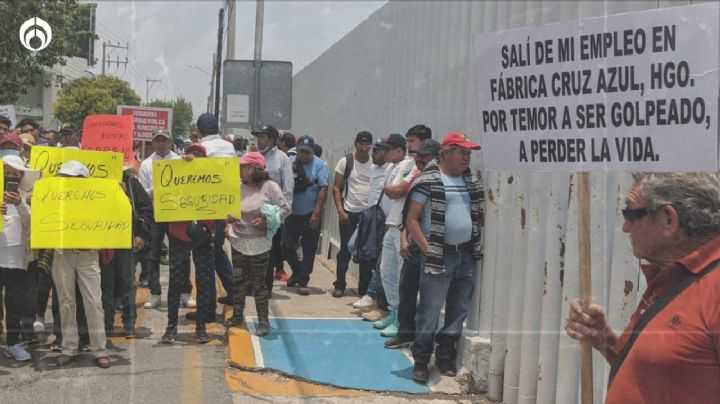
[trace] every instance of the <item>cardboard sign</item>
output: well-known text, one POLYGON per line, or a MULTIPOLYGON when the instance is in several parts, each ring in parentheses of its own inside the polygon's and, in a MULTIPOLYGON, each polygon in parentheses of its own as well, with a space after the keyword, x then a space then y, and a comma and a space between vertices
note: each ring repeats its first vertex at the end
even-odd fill
POLYGON ((122 171, 123 155, 115 152, 104 152, 40 146, 33 146, 31 150, 30 162, 29 164, 30 168, 41 171, 44 178, 57 176, 57 172, 64 163, 70 160, 76 160, 84 164, 88 169, 91 177, 98 178, 106 178, 113 179, 117 182, 122 181, 122 171))
POLYGON ((128 115, 132 116, 133 122, 133 139, 140 141, 151 141, 153 133, 158 130, 164 130, 172 133, 172 128, 173 112, 172 108, 141 107, 137 106, 127 106, 121 105, 117 107, 117 115, 128 115))
POLYGON ((124 162, 133 162, 133 121, 131 116, 105 115, 91 115, 86 117, 83 124, 82 139, 82 146, 84 150, 109 151, 122 153, 124 157, 124 162))
POLYGON ((32 200, 31 231, 31 248, 86 249, 116 248, 123 249, 131 248, 132 234, 132 225, 131 208, 129 200, 117 181, 110 179, 88 178, 63 178, 57 177, 39 180, 35 184, 32 200))
POLYGON ((513 171, 717 171, 719 166, 718 147, 718 62, 720 6, 716 2, 685 7, 678 7, 580 20, 572 22, 478 34, 474 38, 479 113, 485 169, 513 171))
POLYGON ((192 161, 178 160, 153 160, 153 199, 156 222, 167 222, 195 220, 225 219, 229 214, 238 217, 241 211, 240 198, 240 167, 238 158, 197 158, 192 161))

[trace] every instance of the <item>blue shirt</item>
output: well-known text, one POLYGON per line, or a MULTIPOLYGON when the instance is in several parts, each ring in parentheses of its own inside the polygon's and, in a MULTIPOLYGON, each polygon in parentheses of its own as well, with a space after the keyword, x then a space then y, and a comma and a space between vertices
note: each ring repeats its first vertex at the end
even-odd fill
MULTIPOLYGON (((471 240, 472 236, 472 224, 470 208, 470 195, 463 177, 450 177, 441 173, 441 177, 445 190, 446 205, 445 210, 445 244, 454 245, 462 244, 471 240)), ((412 190, 411 201, 424 205, 424 209, 420 222, 421 227, 426 237, 429 237, 430 229, 431 204, 429 202, 429 189, 423 187, 412 190)))
MULTIPOLYGON (((315 207, 319 192, 321 188, 328 188, 329 184, 329 175, 326 163, 321 159, 313 155, 313 160, 303 166, 305 173, 310 184, 305 191, 298 193, 294 193, 292 204, 292 214, 297 215, 304 215, 311 214, 315 207)), ((290 156, 291 163, 294 163, 296 156, 290 156)))

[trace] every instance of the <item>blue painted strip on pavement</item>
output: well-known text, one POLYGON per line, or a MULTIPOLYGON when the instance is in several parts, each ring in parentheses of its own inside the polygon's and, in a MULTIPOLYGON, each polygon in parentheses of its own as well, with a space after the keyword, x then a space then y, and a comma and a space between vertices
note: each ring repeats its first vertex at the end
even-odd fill
POLYGON ((343 319, 298 319, 270 318, 271 334, 259 339, 265 367, 276 369, 307 379, 344 387, 374 390, 414 393, 430 393, 429 387, 412 382, 412 363, 400 349, 385 349, 383 343, 386 339, 380 336, 378 330, 373 329, 370 323, 359 320, 343 319))

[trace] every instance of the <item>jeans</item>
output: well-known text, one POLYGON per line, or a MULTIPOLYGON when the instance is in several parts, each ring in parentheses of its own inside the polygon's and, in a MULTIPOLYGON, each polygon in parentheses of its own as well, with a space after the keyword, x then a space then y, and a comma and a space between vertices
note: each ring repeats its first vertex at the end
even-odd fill
POLYGON ((32 294, 28 293, 28 289, 32 288, 32 278, 30 273, 26 269, 6 268, 0 268, 0 277, 5 288, 4 301, 6 312, 7 346, 9 347, 19 343, 21 333, 27 336, 34 335, 33 325, 33 321, 28 321, 28 316, 34 318, 35 311, 32 302, 32 294))
POLYGON ((371 263, 372 270, 372 274, 370 282, 369 282, 367 294, 376 301, 377 308, 383 310, 387 310, 387 302, 382 284, 382 280, 380 272, 378 268, 379 259, 371 263))
MULTIPOLYGON (((168 223, 153 223, 151 228, 150 247, 145 257, 148 274, 148 286, 152 295, 161 295, 160 274, 160 260, 162 245, 165 237, 168 232, 168 223)), ((183 279, 180 294, 188 294, 192 292, 192 285, 190 281, 189 272, 187 277, 183 279)))
POLYGON ((214 270, 214 260, 215 252, 212 240, 206 242, 193 249, 191 243, 170 235, 170 279, 168 291, 168 326, 175 327, 178 323, 178 314, 183 284, 189 278, 190 270, 190 259, 191 253, 195 268, 195 273, 197 297, 197 324, 204 324, 206 319, 215 316, 216 304, 216 292, 214 270))
POLYGON ((135 302, 136 294, 135 281, 135 264, 134 253, 128 249, 115 249, 112 261, 108 264, 101 264, 102 303, 104 312, 105 329, 109 331, 113 329, 115 312, 114 305, 115 300, 118 299, 122 302, 123 310, 122 318, 125 331, 130 331, 134 329, 136 318, 136 306, 135 302))
POLYGON ((400 230, 396 227, 390 226, 387 230, 383 239, 383 245, 380 263, 380 268, 382 283, 388 304, 389 310, 396 310, 399 303, 399 286, 400 270, 403 262, 403 258, 400 254, 400 230))
MULTIPOLYGON (((346 287, 346 275, 351 257, 348 247, 348 242, 357 228, 362 212, 355 213, 345 211, 348 215, 349 219, 346 223, 339 223, 340 237, 340 249, 337 254, 336 259, 336 280, 333 287, 344 291, 346 287)), ((359 268, 358 292, 361 297, 367 293, 369 283, 372 276, 372 267, 370 262, 363 260, 358 260, 359 268)))
POLYGON ((228 257, 223 248, 225 241, 225 233, 224 233, 226 225, 224 221, 216 221, 215 230, 215 271, 220 279, 221 283, 227 294, 227 296, 233 296, 233 267, 228 257))
POLYGON ((408 248, 411 256, 410 260, 405 260, 401 270, 399 286, 399 303, 397 311, 398 321, 399 325, 398 330, 398 338, 404 341, 413 341, 415 337, 415 320, 417 304, 417 299, 420 285, 420 275, 424 269, 421 266, 421 249, 414 243, 408 248))
MULTIPOLYGON (((411 348, 415 363, 428 363, 433 352, 434 345, 433 340, 438 344, 435 350, 436 361, 449 361, 454 363, 457 355, 456 345, 462 331, 464 322, 472 296, 476 275, 476 262, 473 258, 470 250, 458 252, 445 251, 444 258, 445 272, 437 275, 422 273, 420 277, 420 297, 416 317, 416 336, 411 348), (444 303, 445 305, 445 319, 443 327, 436 334, 438 319, 444 303)), ((421 255, 421 267, 424 267, 425 256, 421 255)))
POLYGON ((320 224, 316 229, 311 229, 309 222, 311 215, 296 215, 292 214, 287 218, 283 227, 282 243, 283 249, 283 253, 292 270, 292 277, 300 286, 307 286, 309 282, 312 271, 318 243, 320 231, 320 224), (303 259, 300 263, 297 253, 298 244, 301 244, 303 253, 303 259))

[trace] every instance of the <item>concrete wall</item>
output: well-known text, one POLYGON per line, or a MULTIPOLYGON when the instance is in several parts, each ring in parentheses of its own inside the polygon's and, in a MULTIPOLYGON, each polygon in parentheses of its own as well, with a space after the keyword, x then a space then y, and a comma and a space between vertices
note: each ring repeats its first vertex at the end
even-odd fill
MULTIPOLYGON (((517 0, 507 1, 390 1, 294 77, 293 132, 312 135, 325 148, 331 168, 352 144, 356 131, 369 130, 376 136, 403 132, 419 122, 431 127, 437 140, 450 131, 463 130, 478 142, 479 137, 472 43, 474 33, 550 23, 659 7, 686 5, 687 1, 565 1, 517 0)), ((562 325, 568 311, 567 301, 578 295, 577 210, 575 178, 571 175, 478 171, 485 180, 488 196, 485 235, 485 257, 461 348, 462 364, 471 371, 475 390, 487 390, 491 398, 509 403, 578 403, 579 386, 579 345, 565 336, 562 325)), ((630 181, 629 174, 592 174, 592 240, 593 301, 606 306, 614 329, 623 329, 636 305, 637 294, 644 286, 626 236, 621 232, 620 208, 630 181)), ((603 401, 608 367, 599 355, 594 356, 595 402, 603 401)), ((333 203, 329 202, 325 211, 323 252, 331 241, 339 239, 333 203)), ((482 155, 474 159, 475 168, 482 168, 482 155)))

